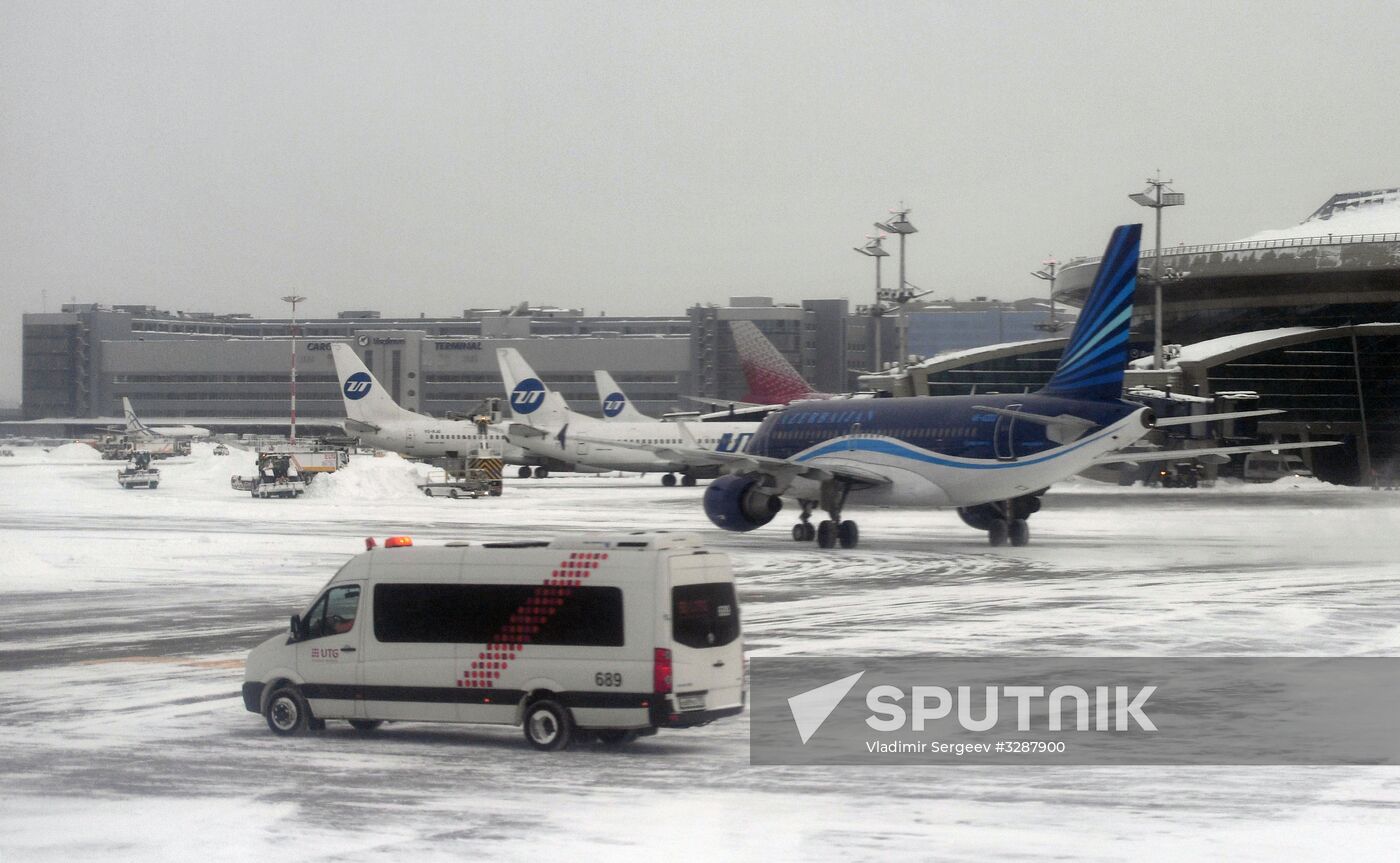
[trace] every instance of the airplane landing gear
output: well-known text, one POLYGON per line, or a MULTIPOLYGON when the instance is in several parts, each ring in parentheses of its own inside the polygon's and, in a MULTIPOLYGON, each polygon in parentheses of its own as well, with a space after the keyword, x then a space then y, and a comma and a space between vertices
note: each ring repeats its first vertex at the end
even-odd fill
POLYGON ((1009 540, 1013 546, 1021 547, 1029 544, 1030 537, 1028 524, 1026 520, 1018 518, 1010 521, 1008 525, 1009 540))
POLYGON ((838 544, 843 548, 854 548, 858 544, 859 536, 858 524, 851 520, 823 520, 819 525, 816 532, 817 544, 822 548, 833 548, 838 544))
POLYGON ((672 487, 676 485, 677 481, 676 476, 672 473, 667 473, 662 476, 660 481, 663 486, 668 487, 672 487))
POLYGON ((522 466, 518 469, 517 476, 521 479, 526 479, 530 477, 532 473, 532 469, 528 466, 522 466))
POLYGON ((681 480, 681 486, 692 487, 697 486, 697 480, 695 476, 687 473, 682 475, 681 480))
POLYGON ((854 548, 858 544, 859 536, 859 532, 858 525, 853 520, 846 520, 839 523, 837 529, 837 538, 842 548, 854 548))
POLYGON ((815 501, 807 500, 801 500, 802 510, 799 523, 795 524, 792 529, 792 537, 794 541, 802 542, 811 541, 816 538, 817 534, 816 528, 810 522, 811 515, 815 505, 815 501))
MULTIPOLYGON (((854 521, 841 519, 841 512, 850 489, 849 483, 841 482, 837 484, 823 484, 821 506, 828 514, 830 518, 821 522, 814 533, 818 546, 822 548, 833 548, 838 544, 843 548, 855 548, 860 538, 858 527, 854 521)), ((806 522, 814 502, 804 501, 803 523, 794 527, 794 538, 797 538, 797 529, 804 526, 810 531, 810 525, 806 522)))
POLYGON ((549 470, 544 466, 539 466, 534 468, 533 475, 535 479, 541 479, 546 478, 549 474, 549 470))

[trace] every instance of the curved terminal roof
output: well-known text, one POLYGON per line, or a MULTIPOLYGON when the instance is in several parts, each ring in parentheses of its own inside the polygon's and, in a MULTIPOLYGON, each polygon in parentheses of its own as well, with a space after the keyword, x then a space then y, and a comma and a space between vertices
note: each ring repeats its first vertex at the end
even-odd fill
MULTIPOLYGON (((1298 275, 1310 277, 1335 276, 1348 272, 1394 273, 1400 270, 1400 188, 1336 194, 1301 223, 1286 228, 1262 231, 1240 241, 1210 244, 1165 246, 1162 250, 1162 267, 1168 273, 1175 273, 1179 283, 1166 285, 1167 300, 1177 298, 1200 308, 1237 305, 1241 297, 1228 297, 1219 292, 1220 284, 1200 295, 1193 294, 1191 284, 1211 280, 1298 275)), ((1098 268, 1099 257, 1077 257, 1062 265, 1056 299, 1078 303, 1087 291, 1098 268)), ((1254 303, 1294 305, 1303 301, 1292 292, 1256 292, 1254 303)), ((1153 261, 1156 249, 1143 248, 1140 258, 1145 266, 1153 261)))
MULTIPOLYGON (((1168 368, 1196 367, 1207 368, 1271 349, 1340 337, 1354 332, 1358 335, 1387 335, 1400 334, 1400 323, 1368 323, 1341 327, 1287 327, 1243 333, 1211 339, 1180 347, 1177 356, 1166 363, 1168 368)), ((1152 357, 1144 357, 1129 364, 1134 368, 1151 369, 1152 357)))
POLYGON ((1068 337, 1050 338, 989 345, 938 354, 912 366, 911 370, 920 370, 926 373, 961 367, 972 363, 1060 348, 1068 343, 1068 337))

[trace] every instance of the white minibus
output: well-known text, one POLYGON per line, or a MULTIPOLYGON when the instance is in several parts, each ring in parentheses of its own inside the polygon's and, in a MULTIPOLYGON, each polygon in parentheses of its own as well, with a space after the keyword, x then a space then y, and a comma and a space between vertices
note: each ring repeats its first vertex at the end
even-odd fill
POLYGON ((255 647, 247 658, 243 696, 247 710, 262 714, 272 732, 284 736, 324 727, 325 720, 346 720, 359 731, 369 732, 388 720, 521 725, 528 743, 541 750, 562 749, 582 734, 613 744, 664 728, 696 726, 742 712, 746 698, 740 616, 729 557, 705 550, 695 535, 658 533, 579 535, 547 542, 461 543, 416 548, 408 537, 396 537, 348 560, 301 614, 292 616, 290 630, 255 647))

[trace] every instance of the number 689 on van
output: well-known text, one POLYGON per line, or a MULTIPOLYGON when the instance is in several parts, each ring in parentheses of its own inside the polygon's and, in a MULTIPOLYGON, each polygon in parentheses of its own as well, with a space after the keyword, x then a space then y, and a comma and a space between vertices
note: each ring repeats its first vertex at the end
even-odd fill
POLYGON ((695 535, 655 533, 582 535, 547 542, 489 543, 415 547, 407 537, 396 537, 347 561, 303 612, 292 616, 289 631, 255 647, 248 657, 243 688, 245 708, 263 716, 274 734, 290 735, 324 727, 326 720, 344 720, 365 733, 390 720, 517 725, 537 750, 562 749, 583 734, 616 744, 665 728, 694 727, 742 712, 745 702, 740 614, 728 555, 706 551, 695 535))

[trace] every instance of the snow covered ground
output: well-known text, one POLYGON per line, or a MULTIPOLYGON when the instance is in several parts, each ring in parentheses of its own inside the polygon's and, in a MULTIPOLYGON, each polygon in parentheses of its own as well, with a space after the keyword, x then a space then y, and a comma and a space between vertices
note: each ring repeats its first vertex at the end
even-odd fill
POLYGON ((426 499, 414 487, 415 467, 395 458, 360 458, 297 501, 258 501, 228 488, 228 475, 252 471, 248 453, 216 458, 202 445, 190 459, 163 463, 160 489, 124 491, 115 482, 116 467, 76 448, 0 459, 0 860, 365 860, 552 859, 803 860, 1048 858, 1257 859, 1390 856, 1400 837, 1400 770, 1389 768, 790 768, 749 766, 746 717, 659 735, 618 751, 582 748, 545 756, 528 749, 516 729, 401 724, 363 738, 336 722, 324 734, 277 739, 239 700, 243 657, 252 645, 280 629, 367 535, 411 534, 419 541, 514 538, 609 528, 695 530, 736 559, 748 646, 753 654, 1266 655, 1394 655, 1400 652, 1400 494, 1330 487, 1310 481, 1177 492, 1070 483, 1050 493, 1027 549, 993 549, 949 512, 858 510, 863 547, 827 552, 787 540, 788 517, 752 535, 724 535, 703 518, 697 489, 661 488, 654 478, 560 478, 510 482, 502 499, 426 499))

